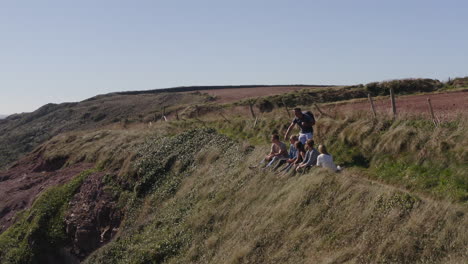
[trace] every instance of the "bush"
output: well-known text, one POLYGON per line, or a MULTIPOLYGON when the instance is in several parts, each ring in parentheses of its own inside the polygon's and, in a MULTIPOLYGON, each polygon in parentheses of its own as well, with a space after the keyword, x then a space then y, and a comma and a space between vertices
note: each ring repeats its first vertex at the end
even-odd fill
POLYGON ((456 78, 452 81, 451 82, 452 86, 457 88, 468 87, 468 77, 463 77, 465 78, 456 78))
POLYGON ((443 85, 440 81, 431 79, 406 79, 402 80, 397 80, 382 82, 374 82, 366 84, 366 90, 375 96, 380 95, 388 95, 391 87, 396 94, 407 94, 419 92, 431 92, 439 89, 443 87, 443 85))
POLYGON ((274 105, 271 101, 264 99, 263 99, 258 103, 258 107, 261 113, 270 112, 274 109, 274 105))

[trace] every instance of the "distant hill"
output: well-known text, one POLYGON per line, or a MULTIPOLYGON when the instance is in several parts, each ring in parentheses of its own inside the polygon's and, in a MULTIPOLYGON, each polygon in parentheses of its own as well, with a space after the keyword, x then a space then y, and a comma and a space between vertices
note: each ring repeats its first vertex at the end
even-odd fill
POLYGON ((14 114, 0 120, 0 168, 33 149, 39 144, 60 133, 76 130, 87 130, 117 123, 127 123, 155 121, 162 116, 163 107, 168 106, 165 110, 167 114, 179 107, 183 107, 190 104, 200 104, 214 100, 206 94, 196 93, 159 93, 157 94, 143 94, 127 95, 111 94, 80 102, 45 105, 35 111, 30 113, 14 114))
POLYGON ((0 115, 0 119, 3 119, 7 117, 9 115, 0 115))

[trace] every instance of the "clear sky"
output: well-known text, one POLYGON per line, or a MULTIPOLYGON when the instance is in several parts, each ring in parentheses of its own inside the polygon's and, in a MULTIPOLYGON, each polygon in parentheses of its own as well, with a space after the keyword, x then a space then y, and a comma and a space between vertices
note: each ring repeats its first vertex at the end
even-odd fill
POLYGON ((425 77, 443 80, 452 77, 468 75, 468 1, 396 0, 381 1, 377 0, 278 1, 272 0, 211 0, 169 1, 121 0, 1 0, 0 8, 0 114, 32 111, 44 104, 83 100, 97 94, 127 90, 139 90, 194 85, 251 84, 353 84, 407 77, 425 77))

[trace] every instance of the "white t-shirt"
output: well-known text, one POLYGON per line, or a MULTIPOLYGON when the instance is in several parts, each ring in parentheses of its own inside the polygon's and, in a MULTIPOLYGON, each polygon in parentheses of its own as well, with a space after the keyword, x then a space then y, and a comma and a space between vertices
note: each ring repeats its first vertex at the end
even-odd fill
POLYGON ((334 164, 333 159, 331 155, 321 154, 317 157, 317 166, 327 168, 331 170, 336 171, 338 170, 337 166, 334 164))

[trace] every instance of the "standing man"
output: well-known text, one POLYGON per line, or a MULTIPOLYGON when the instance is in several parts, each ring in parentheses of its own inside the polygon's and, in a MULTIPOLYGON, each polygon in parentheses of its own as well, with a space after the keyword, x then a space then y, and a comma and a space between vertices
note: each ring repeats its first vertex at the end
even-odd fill
POLYGON ((287 139, 291 129, 297 124, 300 128, 299 139, 304 145, 308 139, 312 139, 313 137, 313 125, 315 125, 315 119, 313 115, 310 111, 304 112, 302 112, 300 108, 295 108, 294 111, 295 118, 293 120, 287 130, 284 138, 287 139))

